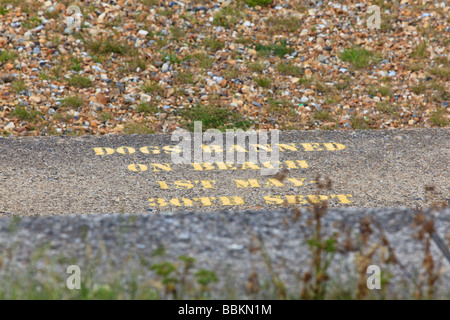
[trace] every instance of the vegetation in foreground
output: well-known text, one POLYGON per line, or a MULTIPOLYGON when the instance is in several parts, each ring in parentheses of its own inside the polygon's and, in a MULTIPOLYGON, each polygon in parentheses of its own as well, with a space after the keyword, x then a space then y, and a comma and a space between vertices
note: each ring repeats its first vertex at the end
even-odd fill
MULTIPOLYGON (((323 231, 323 219, 327 214, 327 204, 324 200, 311 203, 306 225, 300 225, 308 236, 304 243, 310 251, 308 268, 298 277, 298 282, 292 290, 292 283, 286 283, 277 272, 272 259, 269 255, 263 238, 257 234, 252 234, 255 243, 249 249, 249 254, 258 255, 268 270, 264 275, 251 271, 246 283, 238 287, 227 285, 227 279, 233 279, 233 274, 219 275, 214 271, 202 268, 193 257, 182 255, 175 261, 166 258, 165 249, 161 246, 149 257, 139 256, 139 268, 122 270, 108 276, 104 276, 102 281, 97 280, 95 273, 107 252, 101 252, 96 256, 92 255, 93 250, 89 243, 85 243, 88 268, 83 273, 80 290, 69 290, 66 286, 67 274, 56 271, 55 265, 68 265, 74 262, 73 258, 60 256, 56 257, 47 255, 50 247, 47 245, 34 252, 29 262, 26 274, 14 274, 14 266, 10 265, 10 258, 16 254, 14 246, 5 248, 1 244, 0 265, 0 299, 244 299, 312 299, 316 300, 331 299, 449 299, 450 293, 443 293, 437 290, 442 280, 442 264, 444 259, 450 260, 450 252, 447 245, 435 231, 433 219, 424 212, 418 212, 415 217, 410 241, 420 241, 423 245, 424 251, 419 253, 423 258, 422 266, 417 266, 415 274, 399 259, 380 223, 368 215, 361 219, 358 230, 341 230, 338 225, 333 235, 325 235, 323 231), (375 263, 382 269, 380 290, 369 290, 367 286, 367 268, 375 263), (330 268, 339 256, 339 261, 352 257, 353 270, 345 269, 339 271, 341 280, 335 281, 336 271, 330 268), (431 245, 434 241, 442 254, 439 258, 431 254, 431 245), (394 276, 394 268, 398 270, 402 280, 394 276), (222 286, 217 285, 222 280, 222 286)), ((297 207, 293 207, 290 215, 286 216, 285 227, 291 225, 304 214, 297 207)), ((21 217, 16 216, 11 219, 9 233, 17 232, 21 217)), ((433 208, 443 205, 434 201, 434 189, 427 186, 426 191, 433 208)), ((318 179, 318 190, 331 188, 331 181, 318 179)), ((286 173, 278 173, 274 178, 281 180, 286 179, 286 173)), ((126 225, 120 228, 126 231, 126 225)))

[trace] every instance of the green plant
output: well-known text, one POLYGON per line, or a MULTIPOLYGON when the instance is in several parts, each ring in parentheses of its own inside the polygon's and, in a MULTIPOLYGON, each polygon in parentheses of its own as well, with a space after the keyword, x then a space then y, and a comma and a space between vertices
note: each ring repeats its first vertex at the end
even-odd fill
POLYGON ((69 113, 65 112, 64 113, 60 112, 56 112, 53 116, 53 118, 55 121, 68 122, 69 122, 72 117, 73 116, 69 113))
MULTIPOLYGON (((333 259, 337 251, 337 233, 327 237, 324 236, 322 231, 323 219, 327 212, 328 204, 326 201, 318 200, 321 196, 317 195, 315 200, 310 200, 310 226, 312 233, 310 238, 306 241, 312 256, 310 268, 303 276, 303 287, 300 294, 300 298, 305 299, 325 299, 330 281, 328 270, 333 259)), ((317 193, 320 194, 322 189, 331 189, 332 184, 330 178, 322 182, 319 175, 315 180, 317 181, 317 193)), ((300 214, 297 209, 296 214, 300 214)))
POLYGON ((414 72, 421 70, 423 70, 425 68, 423 63, 417 62, 412 62, 407 65, 408 69, 414 72))
POLYGON ((213 15, 213 24, 219 26, 221 26, 227 28, 233 28, 244 16, 245 15, 243 10, 241 10, 240 4, 239 2, 235 5, 230 5, 223 8, 217 12, 213 15))
POLYGON ((56 79, 60 78, 63 70, 62 64, 56 64, 58 65, 54 65, 50 70, 50 73, 52 73, 56 79))
POLYGON ((42 22, 43 21, 36 16, 32 16, 27 20, 22 23, 22 26, 27 29, 31 29, 36 27, 40 25, 42 22))
POLYGON ((368 123, 368 121, 362 116, 353 116, 350 118, 350 122, 353 129, 367 129, 369 128, 368 123))
POLYGON ((332 121, 332 116, 329 111, 325 110, 321 110, 323 111, 317 111, 314 115, 314 119, 322 121, 332 121))
POLYGON ((250 7, 261 6, 267 6, 273 2, 273 0, 244 0, 246 4, 250 7))
POLYGON ((98 55, 93 55, 92 58, 92 60, 96 63, 102 64, 104 60, 104 58, 102 56, 98 55))
POLYGON ((242 35, 238 36, 235 40, 235 43, 246 45, 248 45, 252 43, 252 41, 250 37, 246 37, 242 35))
POLYGON ((144 71, 146 68, 147 64, 145 58, 140 57, 142 56, 137 56, 127 62, 126 66, 126 71, 131 72, 136 72, 138 68, 142 71, 144 71))
POLYGON ((424 41, 420 43, 412 50, 411 57, 414 58, 419 59, 423 59, 429 56, 429 54, 427 50, 428 43, 425 41, 424 41))
POLYGON ((430 119, 434 125, 438 126, 443 127, 447 126, 449 123, 448 115, 448 111, 444 108, 438 108, 430 117, 430 119))
POLYGON ((364 68, 375 62, 379 60, 379 57, 372 52, 360 47, 353 47, 349 49, 346 49, 339 54, 340 59, 346 62, 350 62, 356 69, 364 68))
POLYGON ((271 17, 266 20, 266 23, 270 32, 272 33, 291 32, 291 33, 300 31, 301 29, 298 27, 302 25, 302 20, 295 16, 283 17, 278 17, 274 16, 276 17, 271 17))
POLYGON ((164 89, 156 82, 152 81, 152 82, 146 84, 142 87, 142 91, 149 94, 153 94, 160 95, 160 96, 164 94, 164 89))
POLYGON ((185 38, 186 33, 184 29, 176 27, 171 27, 170 30, 172 34, 173 39, 177 41, 180 41, 184 36, 185 38))
POLYGON ((255 50, 262 56, 268 56, 272 54, 272 53, 277 56, 279 57, 283 57, 287 54, 294 52, 293 48, 287 46, 287 42, 285 39, 281 39, 278 44, 273 44, 265 45, 258 43, 255 46, 255 50))
POLYGON ((156 271, 154 272, 161 277, 162 277, 162 284, 164 285, 166 297, 172 294, 176 297, 177 297, 177 293, 175 287, 178 281, 174 274, 176 270, 176 268, 174 264, 169 262, 161 262, 163 263, 153 264, 150 268, 150 270, 156 271))
POLYGON ((60 45, 61 41, 60 36, 56 35, 54 36, 52 36, 50 40, 51 43, 56 47, 60 45))
POLYGON ((42 80, 48 80, 52 78, 49 73, 48 71, 43 71, 39 73, 39 78, 42 80))
POLYGON ((151 114, 154 114, 158 112, 158 108, 154 105, 152 105, 149 103, 142 103, 138 105, 137 110, 139 112, 151 114))
POLYGON ((82 59, 77 57, 70 57, 69 62, 69 66, 67 67, 71 70, 75 70, 73 71, 79 72, 81 69, 81 65, 82 59))
POLYGON ((174 11, 172 9, 168 8, 163 8, 165 9, 158 10, 157 13, 159 15, 170 17, 174 14, 174 11))
POLYGON ((395 115, 395 114, 398 110, 398 106, 393 105, 387 102, 380 102, 376 105, 376 109, 380 111, 381 112, 389 114, 393 116, 395 115))
POLYGON ((392 96, 392 93, 389 86, 380 86, 378 89, 378 90, 383 97, 392 96))
POLYGON ((235 79, 239 77, 240 73, 239 71, 234 68, 230 68, 226 70, 223 73, 224 78, 228 80, 235 79))
POLYGON ((99 114, 99 118, 102 122, 106 122, 114 118, 113 114, 109 112, 100 112, 99 114))
POLYGON ((419 85, 411 87, 411 91, 417 95, 422 94, 426 91, 426 84, 424 83, 420 83, 419 85))
POLYGON ((74 86, 82 88, 88 88, 92 86, 92 82, 89 78, 81 76, 82 75, 73 75, 72 77, 68 79, 68 83, 70 86, 74 86))
POLYGON ((25 82, 22 80, 16 80, 12 82, 12 87, 16 93, 18 93, 26 90, 27 88, 25 82))
POLYGON ((215 272, 210 270, 201 269, 195 273, 195 276, 197 280, 201 287, 201 297, 205 297, 206 293, 208 293, 210 289, 209 290, 209 285, 214 282, 218 282, 218 278, 215 272))
POLYGON ((251 71, 261 73, 265 68, 264 64, 261 62, 255 62, 248 64, 248 67, 251 71))
POLYGON ((193 84, 194 82, 193 76, 191 72, 186 72, 180 71, 182 72, 177 72, 174 76, 175 80, 180 83, 185 84, 193 84))
POLYGON ((10 11, 6 9, 0 7, 0 15, 4 15, 10 11))
POLYGON ((197 105, 182 112, 181 116, 185 121, 184 126, 193 132, 194 127, 194 121, 202 121, 202 130, 215 129, 224 130, 228 128, 239 128, 246 129, 250 127, 252 123, 249 121, 244 119, 241 114, 232 112, 229 108, 223 108, 211 105, 204 106, 202 105, 197 105))
POLYGON ((0 61, 2 64, 7 62, 10 61, 15 61, 18 55, 17 53, 18 52, 5 50, 1 52, 0 57, 0 61))
POLYGON ((220 50, 224 48, 224 46, 223 42, 219 41, 216 37, 212 36, 213 37, 208 37, 204 39, 204 44, 205 48, 208 48, 213 51, 216 51, 220 50))
POLYGON ((29 110, 29 109, 23 106, 17 106, 14 108, 13 115, 15 116, 21 120, 33 121, 37 119, 38 117, 42 115, 42 113, 34 109, 29 110))
POLYGON ((264 88, 267 88, 271 86, 271 79, 266 77, 259 77, 254 80, 257 85, 264 88))
POLYGON ((154 133, 154 132, 153 128, 148 125, 150 124, 138 122, 132 122, 130 123, 126 123, 124 127, 124 133, 127 134, 150 134, 154 133))
POLYGON ((430 74, 449 80, 450 78, 450 67, 434 67, 429 70, 430 74))
POLYGON ((65 97, 65 98, 61 100, 61 104, 63 107, 74 108, 78 108, 84 105, 84 103, 83 99, 78 96, 68 96, 70 97, 65 97))
POLYGON ((437 101, 446 101, 450 99, 450 92, 442 85, 435 81, 432 81, 429 85, 430 88, 433 89, 433 96, 436 102, 437 101))
POLYGON ((276 67, 278 72, 282 73, 283 74, 294 76, 299 76, 304 74, 303 69, 296 65, 290 62, 286 63, 279 62, 276 67))
POLYGON ((146 6, 151 7, 149 6, 154 6, 158 5, 159 1, 160 0, 139 0, 139 2, 146 6))
POLYGON ((197 62, 199 66, 203 69, 210 69, 213 64, 213 59, 207 54, 203 52, 201 52, 193 55, 193 57, 197 62))
POLYGON ((101 55, 109 54, 113 53, 121 55, 131 54, 136 52, 129 46, 111 38, 88 39, 81 37, 86 47, 92 54, 101 55))
POLYGON ((55 9, 51 11, 47 10, 44 13, 46 19, 55 19, 55 20, 59 18, 60 12, 57 10, 55 9))
POLYGON ((254 236, 252 237, 257 238, 259 245, 259 249, 261 253, 264 263, 266 266, 269 272, 271 280, 276 289, 277 298, 280 299, 286 299, 287 297, 287 292, 286 287, 283 281, 282 281, 274 270, 272 264, 271 260, 268 254, 262 237, 259 233, 258 236, 254 236))
POLYGON ((166 46, 168 43, 168 42, 167 38, 162 37, 158 36, 155 41, 156 41, 156 44, 158 48, 162 48, 166 46))

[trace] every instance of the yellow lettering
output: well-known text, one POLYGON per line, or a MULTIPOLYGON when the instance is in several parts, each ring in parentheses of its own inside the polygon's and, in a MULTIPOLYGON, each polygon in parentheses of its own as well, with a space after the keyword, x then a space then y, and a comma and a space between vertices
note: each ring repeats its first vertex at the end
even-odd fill
POLYGON ((259 149, 261 149, 271 152, 272 150, 270 146, 270 145, 266 144, 268 145, 254 144, 250 144, 250 146, 254 147, 255 151, 259 151, 259 149))
POLYGON ((327 150, 332 151, 341 150, 345 149, 345 145, 337 143, 323 143, 323 144, 327 150))
POLYGON ((296 196, 292 195, 287 195, 285 196, 286 198, 288 203, 291 204, 296 204, 296 196))
POLYGON ((309 167, 306 161, 302 160, 296 160, 297 164, 300 168, 305 169, 309 167))
POLYGON ((331 197, 332 198, 338 198, 338 199, 340 203, 344 203, 347 204, 352 202, 348 199, 348 197, 352 197, 352 195, 350 194, 345 194, 347 195, 341 194, 336 195, 332 194, 331 197))
POLYGON ((321 151, 324 150, 320 148, 319 143, 302 143, 300 144, 304 147, 305 151, 321 151))
POLYGON ((209 163, 192 163, 194 170, 198 171, 207 170, 214 170, 214 167, 209 163))
POLYGON ((236 187, 239 188, 248 187, 250 184, 250 187, 260 187, 260 184, 259 184, 257 179, 251 179, 245 180, 235 179, 236 187))
MULTIPOLYGON (((263 166, 270 169, 274 169, 273 165, 272 167, 272 162, 276 162, 274 161, 265 161, 267 162, 263 162, 263 166)), ((276 161, 280 164, 282 163, 280 161, 276 161)), ((282 169, 281 165, 279 168, 280 169, 282 169)))
POLYGON ((297 160, 295 161, 284 161, 285 165, 286 163, 287 168, 292 169, 297 169, 296 162, 300 169, 301 168, 308 168, 308 164, 303 160, 297 160))
POLYGON ((214 151, 216 153, 221 153, 223 152, 223 148, 219 145, 202 145, 202 148, 204 152, 211 153, 214 151))
POLYGON ((190 189, 194 187, 194 185, 189 181, 185 180, 181 180, 179 181, 175 181, 174 183, 177 187, 179 189, 190 189))
POLYGON ((212 205, 212 204, 211 200, 215 200, 217 198, 213 197, 201 197, 199 198, 194 198, 194 200, 199 201, 200 201, 203 206, 208 206, 212 205))
POLYGON ((158 168, 165 171, 172 171, 171 166, 170 168, 170 164, 164 164, 154 163, 149 164, 153 167, 153 172, 159 172, 158 168))
POLYGON ((166 154, 169 154, 173 152, 177 153, 181 153, 182 151, 180 147, 178 146, 164 146, 163 149, 166 154))
POLYGON ((215 184, 217 182, 214 180, 201 180, 201 182, 204 188, 212 188, 213 190, 214 186, 211 184, 215 184))
POLYGON ((121 154, 131 154, 135 153, 135 149, 130 147, 119 147, 118 149, 117 147, 117 152, 121 154))
POLYGON ((246 149, 239 145, 234 145, 229 148, 229 152, 234 152, 235 149, 238 152, 249 152, 246 149))
POLYGON ((243 166, 242 164, 242 169, 244 170, 249 168, 250 169, 259 169, 261 168, 257 165, 251 162, 244 162, 243 166))
POLYGON ((304 199, 304 196, 300 195, 285 195, 286 198, 289 204, 305 204, 309 203, 304 199))
POLYGON ((237 196, 233 197, 220 197, 220 201, 221 200, 223 205, 243 205, 245 204, 244 200, 240 197, 236 197, 237 196))
POLYGON ((189 199, 185 198, 181 198, 182 202, 182 204, 178 198, 174 198, 169 201, 170 203, 171 204, 175 206, 191 206, 193 205, 193 201, 189 199))
POLYGON ((150 206, 158 206, 162 207, 164 206, 168 206, 167 202, 164 199, 160 198, 151 198, 149 199, 148 199, 150 203, 150 206))
POLYGON ((269 186, 273 185, 277 187, 281 187, 285 185, 277 179, 268 179, 267 184, 266 182, 266 187, 271 187, 269 186))
POLYGON ((169 189, 169 188, 166 182, 164 181, 157 181, 157 182, 160 186, 161 189, 169 189))
POLYGON ((152 153, 153 154, 160 154, 160 152, 159 147, 155 146, 144 146, 139 149, 141 153, 148 154, 152 153), (149 148, 154 148, 151 150, 149 150, 149 148))
POLYGON ((217 162, 214 164, 216 164, 219 170, 227 170, 228 168, 228 166, 223 162, 217 162))
POLYGON ((114 149, 110 148, 105 148, 100 147, 96 148, 93 148, 95 153, 95 155, 106 155, 104 154, 108 155, 112 154, 116 151, 114 149))
POLYGON ((306 196, 308 197, 311 203, 316 204, 322 202, 320 201, 324 201, 328 199, 328 196, 322 195, 310 195, 306 196))
POLYGON ((128 169, 132 171, 137 172, 141 171, 142 172, 147 170, 149 168, 145 165, 141 164, 130 164, 128 167, 128 169))
POLYGON ((294 186, 303 186, 303 182, 305 179, 306 178, 302 178, 299 180, 295 178, 286 178, 286 180, 287 180, 294 184, 294 186))
POLYGON ((295 143, 291 143, 287 144, 279 144, 279 151, 285 151, 285 149, 291 151, 298 151, 296 147, 295 148, 295 143))
POLYGON ((289 169, 295 169, 297 168, 294 161, 284 161, 284 162, 289 169))
POLYGON ((283 204, 284 200, 279 196, 264 196, 265 203, 270 204, 283 204))
POLYGON ((193 165, 194 169, 194 170, 198 171, 202 171, 203 169, 200 163, 190 163, 193 165))
POLYGON ((226 164, 228 169, 232 170, 236 170, 237 169, 234 165, 234 163, 230 162, 229 162, 226 164))

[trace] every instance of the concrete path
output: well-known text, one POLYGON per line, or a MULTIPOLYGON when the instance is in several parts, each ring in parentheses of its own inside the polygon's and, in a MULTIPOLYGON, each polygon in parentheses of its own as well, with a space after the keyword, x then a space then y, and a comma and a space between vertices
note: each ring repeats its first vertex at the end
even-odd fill
MULTIPOLYGON (((197 211, 210 212, 216 210, 275 210, 287 205, 305 207, 311 202, 326 201, 333 207, 395 207, 422 208, 428 206, 425 193, 425 186, 434 186, 434 199, 448 204, 450 197, 450 135, 448 129, 423 129, 417 130, 365 131, 342 132, 332 131, 282 132, 279 139, 280 171, 276 177, 261 175, 261 169, 268 166, 263 162, 236 164, 226 163, 225 152, 222 162, 174 164, 170 154, 177 142, 172 142, 170 135, 103 136, 22 138, 0 138, 0 214, 39 215, 124 213, 148 213, 162 211, 197 211), (332 188, 318 190, 317 175, 332 179, 332 188)), ((249 154, 253 150, 264 151, 264 146, 248 144, 242 148, 234 147, 233 151, 249 154)), ((205 147, 203 152, 209 152, 220 147, 205 147)), ((222 147, 227 151, 231 145, 222 147)))

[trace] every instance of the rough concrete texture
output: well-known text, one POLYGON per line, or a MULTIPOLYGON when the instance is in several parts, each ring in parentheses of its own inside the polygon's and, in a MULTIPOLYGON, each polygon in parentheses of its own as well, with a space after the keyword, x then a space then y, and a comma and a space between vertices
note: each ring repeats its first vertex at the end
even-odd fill
POLYGON ((169 152, 165 153, 162 147, 177 144, 170 141, 170 135, 144 135, 91 137, 0 138, 0 214, 40 215, 102 213, 148 213, 183 210, 198 211, 262 209, 274 210, 283 206, 283 202, 295 203, 300 206, 307 206, 311 196, 317 194, 316 176, 329 177, 333 182, 332 189, 318 192, 333 206, 360 207, 395 207, 426 208, 425 186, 435 186, 435 199, 448 204, 450 197, 450 136, 447 129, 425 129, 419 130, 363 131, 343 132, 335 131, 283 132, 280 136, 280 143, 293 144, 298 151, 283 150, 280 154, 280 161, 284 168, 294 164, 282 186, 276 186, 257 170, 236 165, 234 169, 221 169, 215 165, 213 170, 195 171, 193 165, 173 164, 169 152), (257 179, 258 188, 251 185, 238 187, 236 180, 257 179), (329 151, 323 143, 336 143, 344 145, 346 149, 329 151), (114 154, 96 155, 94 148, 112 148, 114 154), (152 166, 152 163, 169 164, 171 171, 152 166), (138 172, 130 170, 129 165, 139 169, 142 163, 148 170, 138 172), (130 149, 119 147, 132 147, 136 152, 128 154, 130 149), (148 145, 147 154, 139 150, 148 145), (242 202, 234 200, 235 196, 242 197, 242 202), (202 181, 215 181, 205 186, 202 181), (157 148, 160 154, 151 154, 157 148), (293 183, 287 178, 296 179, 293 183), (312 146, 314 151, 307 151, 312 146))
MULTIPOLYGON (((195 269, 208 269, 216 272, 220 280, 217 287, 231 286, 236 294, 244 294, 246 283, 252 271, 258 273, 261 283, 271 280, 260 249, 262 245, 275 271, 293 293, 299 290, 302 276, 310 268, 311 256, 306 240, 311 238, 312 227, 307 227, 312 216, 310 211, 303 210, 298 218, 289 210, 273 212, 246 212, 196 213, 132 214, 75 215, 40 217, 0 218, 0 248, 5 254, 0 275, 10 273, 23 274, 32 264, 35 275, 42 280, 57 275, 65 279, 67 266, 73 264, 79 265, 84 275, 94 273, 93 279, 99 283, 119 275, 125 282, 138 274, 142 282, 156 278, 147 266, 162 261, 176 262, 181 254, 196 257, 195 269), (152 255, 159 248, 165 248, 165 255, 161 257, 152 255)), ((355 274, 355 252, 367 252, 374 243, 381 244, 381 232, 373 221, 370 225, 373 232, 368 238, 368 244, 364 247, 358 234, 361 227, 361 219, 368 217, 379 223, 398 259, 416 282, 423 271, 424 243, 415 238, 418 229, 413 226, 414 211, 406 208, 383 209, 340 208, 328 211, 322 220, 322 231, 324 239, 338 232, 338 252, 332 261, 330 271, 336 281, 349 286, 348 277, 355 274), (348 231, 354 244, 359 244, 351 251, 342 250, 348 231)), ((392 292, 401 295, 412 290, 403 291, 403 285, 411 286, 411 282, 398 265, 382 263, 381 256, 388 257, 386 247, 378 249, 371 259, 371 264, 379 265, 385 275, 392 273, 392 292)), ((450 211, 447 207, 439 212, 427 212, 428 216, 434 216, 436 232, 446 243, 450 237, 450 211)), ((450 294, 450 264, 444 259, 440 272, 441 276, 438 286, 443 298, 450 294)), ((442 257, 442 253, 433 242, 431 251, 436 263, 442 257)))

